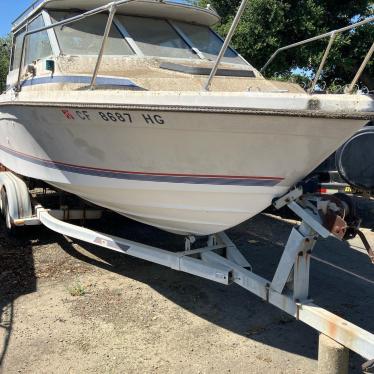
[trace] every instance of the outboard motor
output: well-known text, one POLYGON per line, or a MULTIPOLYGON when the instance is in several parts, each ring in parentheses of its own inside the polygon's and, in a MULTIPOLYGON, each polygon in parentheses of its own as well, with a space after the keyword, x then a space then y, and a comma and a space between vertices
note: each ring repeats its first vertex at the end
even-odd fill
POLYGON ((336 153, 336 166, 341 178, 351 186, 360 191, 365 192, 370 194, 374 194, 374 126, 368 126, 359 131, 342 146, 336 153))

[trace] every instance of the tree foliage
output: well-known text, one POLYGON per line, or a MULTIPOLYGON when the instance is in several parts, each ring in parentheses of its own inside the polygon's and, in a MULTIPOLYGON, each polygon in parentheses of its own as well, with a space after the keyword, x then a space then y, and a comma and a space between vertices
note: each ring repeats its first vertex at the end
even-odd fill
MULTIPOLYGON (((374 14, 374 0, 249 0, 247 7, 233 40, 234 47, 249 61, 257 68, 262 67, 274 51, 280 47, 309 38, 316 35, 346 26, 374 14)), ((322 79, 328 84, 345 84, 351 80, 364 58, 374 40, 374 24, 359 27, 353 32, 346 32, 337 37, 322 75, 322 79)), ((288 76, 297 68, 303 68, 313 73, 317 70, 328 42, 328 38, 311 43, 304 47, 298 47, 280 53, 266 72, 267 75, 281 75, 288 76)), ((203 0, 204 4, 210 3, 222 17, 222 23, 216 28, 221 34, 226 35, 241 0, 203 0)), ((374 90, 374 64, 372 60, 362 76, 362 82, 374 90)))
POLYGON ((9 36, 2 38, 0 36, 0 93, 4 91, 6 86, 6 77, 8 73, 9 62, 10 54, 10 43, 11 41, 10 36, 9 36))

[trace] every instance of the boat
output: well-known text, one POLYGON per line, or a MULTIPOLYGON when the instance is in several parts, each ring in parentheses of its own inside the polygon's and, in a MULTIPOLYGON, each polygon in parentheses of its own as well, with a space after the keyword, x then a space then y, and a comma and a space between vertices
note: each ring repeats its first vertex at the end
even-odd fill
POLYGON ((374 118, 373 98, 369 95, 348 93, 323 95, 306 91, 296 84, 266 78, 211 29, 220 19, 215 10, 181 2, 148 0, 126 0, 111 2, 103 0, 38 0, 13 23, 13 49, 6 91, 0 97, 0 163, 16 174, 41 181, 135 220, 181 235, 209 235, 226 230, 258 214, 308 174, 370 120, 374 118))

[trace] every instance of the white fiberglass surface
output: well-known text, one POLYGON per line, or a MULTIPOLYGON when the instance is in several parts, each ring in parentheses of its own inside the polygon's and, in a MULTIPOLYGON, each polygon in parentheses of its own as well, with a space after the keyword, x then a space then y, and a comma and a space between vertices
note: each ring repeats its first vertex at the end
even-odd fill
POLYGON ((183 58, 198 59, 198 58, 182 38, 177 33, 168 22, 164 20, 129 16, 120 16, 119 18, 122 23, 143 53, 148 56, 183 58))
MULTIPOLYGON (((56 33, 61 50, 64 54, 79 55, 98 55, 102 42, 106 24, 108 18, 108 14, 97 14, 76 22, 55 28, 56 33)), ((115 25, 113 24, 108 37, 104 54, 109 55, 133 55, 134 53, 117 29, 115 25)), ((57 12, 53 11, 49 13, 54 23, 77 15, 79 13, 65 12, 57 12)))

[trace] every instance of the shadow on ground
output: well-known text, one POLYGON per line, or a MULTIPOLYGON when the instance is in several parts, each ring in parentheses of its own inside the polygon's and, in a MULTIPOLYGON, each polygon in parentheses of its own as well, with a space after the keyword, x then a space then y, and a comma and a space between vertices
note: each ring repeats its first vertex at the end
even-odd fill
MULTIPOLYGON (((63 237, 42 229, 25 233, 22 243, 22 252, 20 253, 16 242, 1 247, 0 260, 0 275, 8 274, 5 285, 1 282, 0 287, 2 308, 11 304, 19 296, 36 290, 36 279, 34 275, 31 244, 37 237, 40 242, 58 242, 64 251, 78 260, 136 280, 148 285, 176 304, 205 319, 230 331, 279 349, 307 357, 316 359, 318 335, 314 330, 288 316, 282 312, 235 285, 228 287, 126 256, 84 243, 79 242, 80 246, 94 255, 97 259, 91 258, 74 248, 71 242, 63 237), (11 285, 16 282, 17 290, 11 285)), ((374 309, 373 284, 316 261, 312 261, 311 295, 316 303, 362 327, 370 331, 374 331, 374 320, 371 313, 374 309)), ((227 232, 252 264, 256 273, 271 279, 292 226, 291 224, 269 215, 260 215, 227 232)), ((140 224, 108 212, 102 221, 92 222, 88 225, 94 229, 166 249, 175 250, 183 249, 183 238, 163 232, 152 227, 140 224)), ((333 239, 320 241, 314 253, 321 258, 356 273, 372 282, 374 281, 374 268, 365 254, 353 250, 346 244, 333 239)), ((354 354, 351 361, 351 373, 359 372, 363 359, 354 354)), ((8 327, 8 338, 1 355, 5 354, 11 331, 11 318, 8 327)))
POLYGON ((15 300, 22 295, 28 294, 36 291, 36 280, 32 250, 32 244, 29 240, 10 238, 6 235, 2 225, 0 231, 0 327, 3 339, 0 343, 0 370, 4 361, 11 338, 13 322, 15 300))

